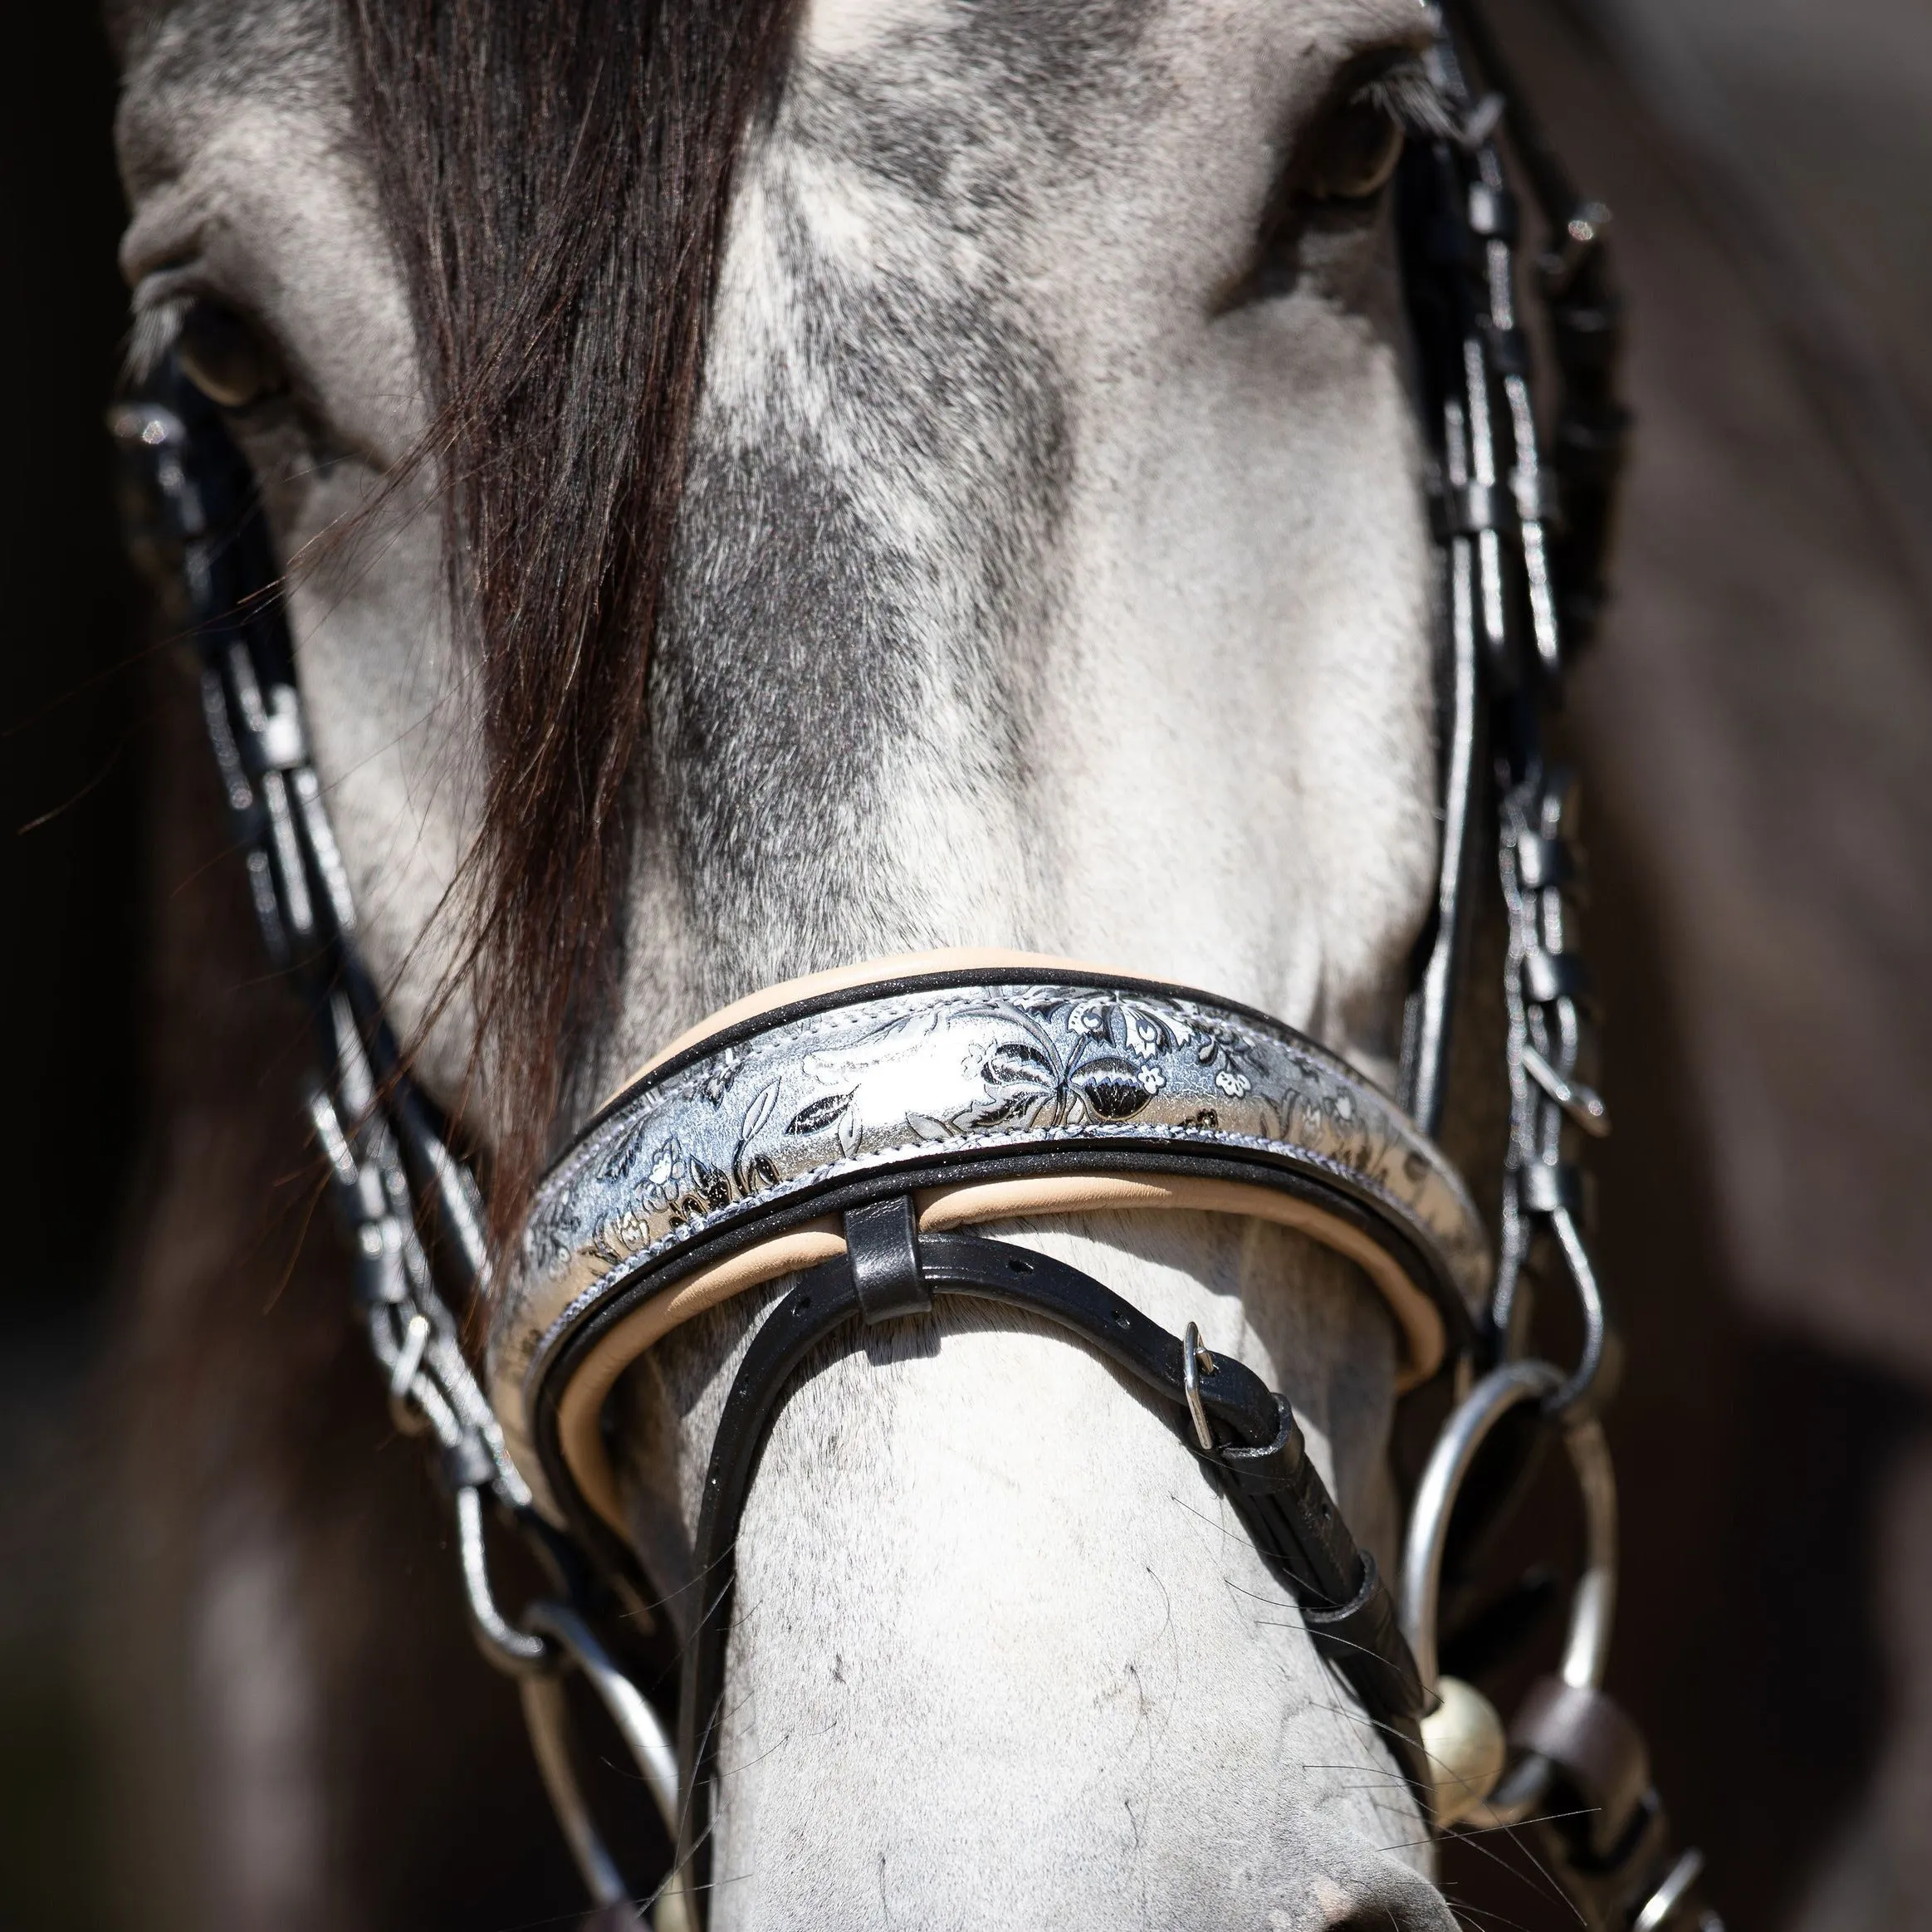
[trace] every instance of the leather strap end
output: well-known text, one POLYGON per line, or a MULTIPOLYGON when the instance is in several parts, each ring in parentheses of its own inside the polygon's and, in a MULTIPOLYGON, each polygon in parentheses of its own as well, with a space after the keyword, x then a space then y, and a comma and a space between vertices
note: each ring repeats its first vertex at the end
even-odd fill
POLYGON ((1371 1554, 1362 1551, 1361 1581, 1352 1600, 1337 1609, 1325 1610, 1303 1604, 1303 1617, 1313 1641, 1360 1693, 1371 1709, 1419 1720, 1430 1703, 1409 1646, 1401 1631, 1392 1598, 1371 1554))

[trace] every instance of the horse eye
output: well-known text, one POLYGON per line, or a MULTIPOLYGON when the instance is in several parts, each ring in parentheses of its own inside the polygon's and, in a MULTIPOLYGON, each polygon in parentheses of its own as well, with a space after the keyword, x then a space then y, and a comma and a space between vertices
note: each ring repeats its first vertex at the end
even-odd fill
POLYGON ((279 356, 257 329, 227 309, 203 297, 190 301, 182 316, 174 349, 183 371, 210 399, 225 408, 242 409, 284 389, 287 379, 279 356))
POLYGON ((1403 149, 1404 130, 1391 115, 1376 88, 1369 88, 1331 109, 1316 130, 1304 163, 1299 169, 1300 191, 1308 199, 1328 202, 1362 201, 1377 193, 1392 175, 1403 149))

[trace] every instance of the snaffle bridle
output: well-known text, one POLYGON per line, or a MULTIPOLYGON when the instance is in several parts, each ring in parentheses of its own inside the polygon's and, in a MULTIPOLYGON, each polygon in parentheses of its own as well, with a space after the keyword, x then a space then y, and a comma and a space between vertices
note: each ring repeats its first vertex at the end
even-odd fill
POLYGON ((1544 758, 1541 720, 1559 692, 1565 649, 1594 628, 1626 421, 1614 389, 1619 314, 1602 245, 1606 211, 1579 199, 1512 85, 1480 17, 1462 7, 1434 59, 1461 133, 1409 144, 1398 180, 1399 241, 1433 462, 1432 508, 1443 569, 1443 835, 1438 893, 1406 1010, 1401 1106, 1291 1029, 1206 995, 1052 961, 939 956, 780 990, 652 1067, 593 1121, 540 1186, 514 1280, 497 1285, 487 1396, 450 1312, 492 1285, 479 1193, 407 1070, 357 949, 355 912, 310 754, 273 557, 250 476, 213 406, 170 366, 114 418, 149 500, 139 547, 186 592, 208 729, 268 949, 313 1001, 330 1074, 310 1107, 357 1250, 357 1299, 399 1426, 435 1437, 455 1509, 470 1614, 484 1654, 519 1680, 540 1768, 587 1884, 601 1905, 633 1896, 599 1836, 575 1770, 560 1679, 580 1670, 624 1735, 679 1846, 658 1923, 696 1926, 705 1892, 736 1536, 766 1434, 808 1357, 961 1296, 1017 1308, 1098 1353, 1148 1398, 1217 1484, 1436 1823, 1525 1824, 1592 1932, 1717 1931, 1697 1892, 1700 1857, 1672 1851, 1640 1734, 1602 1691, 1616 1583, 1615 1490, 1597 1417, 1617 1378, 1617 1331, 1587 1249, 1576 1141, 1607 1127, 1590 1075, 1592 1009, 1567 926, 1577 873, 1571 782, 1544 758), (1308 1455, 1291 1408, 1240 1362, 1164 1331, 1094 1279, 1034 1250, 971 1232, 971 1223, 1100 1206, 1197 1206, 1295 1225, 1361 1263, 1398 1316, 1413 1382, 1454 1361, 1457 1396, 1416 1492, 1396 1593, 1356 1544, 1308 1455), (614 1377, 674 1323, 745 1289, 795 1275, 752 1336, 714 1437, 695 1551, 702 1598, 685 1650, 676 1745, 600 1632, 648 1594, 623 1540, 596 1424, 614 1377), (1533 1689, 1508 1732, 1476 1690, 1437 1672, 1436 1604, 1471 1470, 1524 1457, 1539 1433, 1563 1440, 1583 1490, 1587 1548, 1560 1670, 1533 1689), (1501 895, 1509 1123, 1494 1257, 1460 1178, 1432 1143, 1444 1116, 1453 1021, 1492 819, 1501 895), (1518 214, 1494 137, 1502 131, 1550 227, 1533 267, 1560 394, 1543 465, 1515 280, 1518 214), (514 1525, 547 1566, 556 1592, 512 1621, 497 1607, 485 1535, 492 1517, 514 1525), (1529 1356, 1533 1272, 1553 1264, 1573 1287, 1584 1341, 1568 1373, 1529 1356))

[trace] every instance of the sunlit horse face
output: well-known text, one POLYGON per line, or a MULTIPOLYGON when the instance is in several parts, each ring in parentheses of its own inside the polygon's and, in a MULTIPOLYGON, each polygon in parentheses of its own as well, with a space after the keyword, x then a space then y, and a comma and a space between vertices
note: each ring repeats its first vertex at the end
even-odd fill
MULTIPOLYGON (((1323 154, 1352 77, 1431 36, 1416 0, 813 1, 799 20, 775 119, 755 129, 733 196, 675 567, 652 672, 649 753, 617 1011, 598 1057, 613 1076, 720 1002, 802 971, 941 945, 1020 946, 1197 984, 1277 1012, 1383 1071, 1434 860, 1431 578, 1382 164, 1357 128, 1323 154), (1336 192, 1281 218, 1289 170, 1337 171, 1336 192)), ((1078 1350, 1013 1333, 965 1336, 898 1368, 824 1374, 785 1412, 746 1521, 719 1848, 717 1924, 1443 1925, 1412 1805, 1258 1562, 1223 1525, 1178 1449, 1078 1350), (852 1419, 868 1460, 849 1477, 835 1535, 784 1499, 852 1419)), ((212 3, 133 12, 120 144, 135 210, 124 258, 144 311, 207 304, 252 334, 203 345, 211 372, 267 354, 287 374, 287 394, 235 417, 291 558, 364 502, 428 419, 410 316, 325 6, 212 3)), ((476 717, 425 482, 294 581, 299 668, 374 966, 408 1025, 443 966, 435 922, 477 809, 476 717)), ((1395 1348, 1380 1306, 1347 1267, 1280 1231, 1177 1217, 1155 1229, 1083 1222, 1042 1235, 1176 1328, 1191 1318, 1291 1395, 1347 1511, 1387 1560, 1392 1514, 1382 1469, 1395 1348)), ((731 1323, 687 1330, 650 1366, 633 1461, 640 1543, 673 1572, 731 1323)), ((428 1069, 453 1085, 468 1050, 460 1010, 438 1034, 428 1069)))
MULTIPOLYGON (((1389 1003, 1432 860, 1425 538, 1386 224, 1342 202, 1260 260, 1271 189, 1352 67, 1428 32, 1413 0, 985 7, 819 1, 803 17, 777 126, 756 139, 736 194, 670 619, 658 648, 651 798, 614 1069, 720 1000, 796 971, 921 945, 1011 943, 1123 962, 1250 1000, 1375 1055, 1387 1051, 1389 1003)), ((408 303, 377 215, 325 8, 261 2, 169 11, 135 46, 120 137, 135 213, 123 253, 144 309, 203 294, 252 320, 288 369, 293 399, 238 417, 291 556, 356 506, 423 426, 408 303)), ((296 586, 301 674, 378 968, 408 1015, 436 974, 435 951, 413 951, 462 849, 476 746, 448 620, 435 518, 399 516, 296 586)))

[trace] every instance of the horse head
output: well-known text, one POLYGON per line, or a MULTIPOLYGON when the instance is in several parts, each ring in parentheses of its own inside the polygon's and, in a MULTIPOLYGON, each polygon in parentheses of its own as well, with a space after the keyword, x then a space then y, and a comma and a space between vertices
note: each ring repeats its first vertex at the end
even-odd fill
MULTIPOLYGON (((280 563, 315 768, 336 827, 361 950, 422 1081, 493 1167, 499 1238, 514 1253, 535 1174, 645 1057, 719 1007, 799 976, 956 947, 1104 962, 1141 979, 1204 987, 1293 1026, 1367 1081, 1394 1085, 1409 963, 1438 888, 1436 573, 1390 184, 1407 127, 1439 128, 1431 13, 1411 0, 974 5, 951 0, 383 8, 363 0, 130 1, 118 16, 137 357, 172 356, 222 412, 255 473, 280 563)), ((950 1301, 819 1366, 776 1416, 739 1533, 707 1911, 712 1924, 1448 1925, 1416 1800, 1396 1756, 1189 1452, 1107 1363, 1024 1317, 950 1301)), ((1294 1225, 1181 1205, 1157 1215, 1100 1206, 1008 1215, 992 1231, 1068 1264, 1286 1393, 1342 1514, 1392 1575, 1399 1523, 1386 1455, 1406 1337, 1365 1267, 1294 1225)), ((737 1369, 789 1275, 698 1312, 624 1370, 599 1413, 619 1521, 672 1629, 690 1633, 706 1462, 737 1369)), ((1009 1103, 1115 1109, 1151 1056, 1132 1037, 1082 1073, 995 1043, 1009 1103)))

